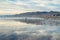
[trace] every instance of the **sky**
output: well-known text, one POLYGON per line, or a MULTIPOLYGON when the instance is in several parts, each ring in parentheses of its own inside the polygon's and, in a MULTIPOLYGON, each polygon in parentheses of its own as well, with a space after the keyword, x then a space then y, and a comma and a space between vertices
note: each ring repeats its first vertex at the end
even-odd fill
POLYGON ((60 0, 0 0, 0 15, 11 14, 17 14, 26 12, 30 12, 41 11, 60 11, 60 0))

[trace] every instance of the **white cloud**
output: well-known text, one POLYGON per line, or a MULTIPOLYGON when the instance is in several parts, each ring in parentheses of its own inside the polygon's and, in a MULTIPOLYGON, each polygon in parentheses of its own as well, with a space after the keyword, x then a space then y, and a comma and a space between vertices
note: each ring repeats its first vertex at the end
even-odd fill
POLYGON ((60 11, 59 4, 60 6, 60 1, 58 0, 1 0, 3 1, 0 0, 0 13, 4 13, 4 12, 8 13, 9 12, 15 14, 14 10, 15 12, 16 10, 16 14, 17 13, 21 12, 19 13, 23 12, 34 11, 41 11, 42 9, 42 11, 55 10, 60 11), (57 7, 57 5, 58 5, 58 6, 57 7))

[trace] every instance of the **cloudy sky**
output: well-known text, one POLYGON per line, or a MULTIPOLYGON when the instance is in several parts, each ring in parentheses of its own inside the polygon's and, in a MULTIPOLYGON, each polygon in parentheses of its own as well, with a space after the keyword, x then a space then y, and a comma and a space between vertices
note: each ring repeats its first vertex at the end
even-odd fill
POLYGON ((50 10, 56 11, 60 11, 60 0, 0 0, 0 14, 15 14, 27 12, 38 11, 52 11, 50 10))

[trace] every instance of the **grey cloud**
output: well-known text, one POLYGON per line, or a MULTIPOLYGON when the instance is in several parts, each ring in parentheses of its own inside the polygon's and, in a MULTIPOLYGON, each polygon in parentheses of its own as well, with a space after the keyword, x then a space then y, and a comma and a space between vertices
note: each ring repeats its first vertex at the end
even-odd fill
POLYGON ((10 10, 11 11, 11 10, 18 10, 18 11, 21 11, 22 10, 22 11, 25 12, 25 11, 41 11, 42 10, 42 11, 51 11, 51 10, 54 10, 54 11, 60 11, 60 9, 59 6, 56 5, 55 7, 54 4, 56 4, 57 3, 59 5, 60 3, 59 2, 57 2, 58 0, 6 0, 5 1, 3 0, 1 1, 1 3, 0 3, 0 10, 10 10), (50 5, 50 4, 53 4, 53 5, 50 5), (24 11, 23 11, 24 10, 24 11))

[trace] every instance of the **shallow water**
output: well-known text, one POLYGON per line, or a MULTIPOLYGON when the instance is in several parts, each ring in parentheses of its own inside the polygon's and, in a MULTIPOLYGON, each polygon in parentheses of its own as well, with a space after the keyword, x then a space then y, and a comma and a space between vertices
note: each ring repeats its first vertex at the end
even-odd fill
MULTIPOLYGON (((39 23, 37 23, 39 20, 35 20, 35 21, 33 20, 32 21, 34 21, 34 23, 31 22, 30 20, 28 20, 26 21, 26 20, 8 20, 6 19, 6 20, 0 20, 0 38, 1 38, 1 40, 4 40, 3 37, 5 37, 5 40, 10 40, 10 37, 9 36, 11 36, 12 37, 13 36, 14 39, 11 40, 16 40, 15 36, 17 35, 18 37, 17 40, 19 39, 20 40, 20 37, 22 37, 21 40, 28 40, 29 38, 27 37, 27 39, 25 38, 28 34, 31 40, 38 40, 38 38, 40 38, 39 40, 44 40, 45 39, 45 40, 59 40, 60 39, 60 36, 59 35, 60 35, 60 24, 58 26, 57 23, 60 23, 60 21, 52 21, 51 19, 49 22, 48 20, 43 20, 42 22, 40 22, 40 24, 39 23), (5 36, 2 36, 2 35, 5 35, 5 36), (23 36, 25 39, 23 39, 23 36), (27 23, 27 21, 29 22, 27 23), (32 36, 32 38, 30 36, 32 36), (52 36, 51 38, 50 36, 52 36), (8 39, 6 39, 8 37, 8 39), (49 37, 49 39, 47 39, 49 37), (37 21, 35 22, 35 21, 37 21), (43 23, 41 24, 41 23, 43 23), (16 34, 14 35, 14 34, 16 34), (13 35, 11 36, 11 35, 13 35), (21 36, 21 35, 23 35, 21 36), (42 36, 42 35, 44 35, 42 36), (49 35, 47 36, 47 35, 49 35), (44 37, 42 38, 42 37, 44 37), (35 38, 37 38, 35 39, 35 38), (45 38, 43 39, 43 38, 45 38), (20 36, 19 35, 20 35, 20 36), (40 36, 39 35, 40 35, 40 36), (25 37, 24 37, 25 36, 25 37), (33 38, 33 39, 32 39, 33 38)), ((41 20, 40 20, 41 21, 41 20)))

